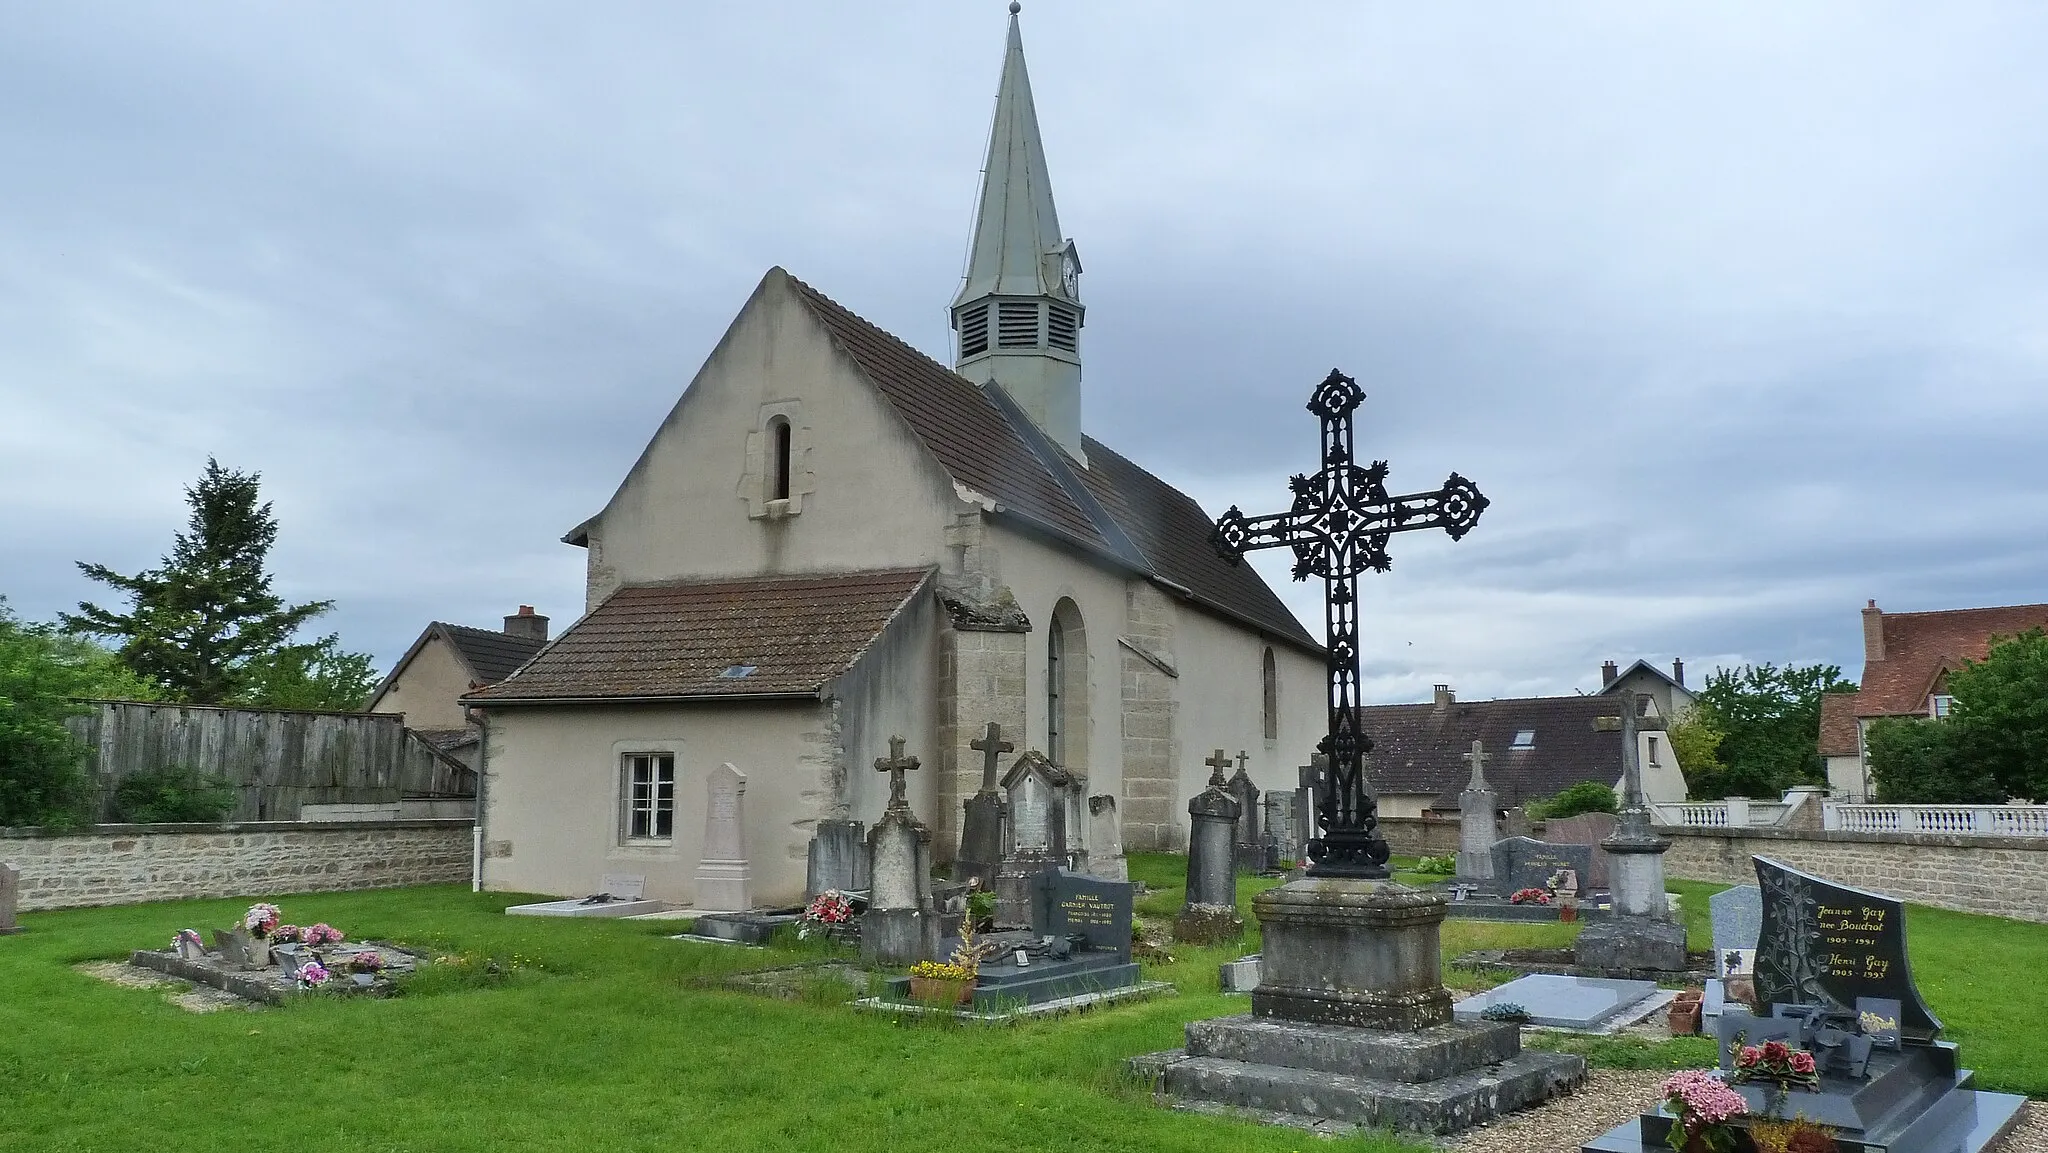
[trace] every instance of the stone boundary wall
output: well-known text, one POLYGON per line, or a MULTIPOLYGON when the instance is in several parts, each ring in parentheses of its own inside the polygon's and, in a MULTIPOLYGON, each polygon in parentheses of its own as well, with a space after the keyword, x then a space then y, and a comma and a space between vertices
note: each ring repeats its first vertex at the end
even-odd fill
MULTIPOLYGON (((1395 856, 1438 856, 1456 853, 1459 847, 1461 822, 1454 818, 1420 817, 1381 817, 1378 829, 1395 856)), ((1508 833, 1504 828, 1499 835, 1507 837, 1508 833)))
POLYGON ((1880 834, 1809 830, 1660 828, 1674 843, 1664 862, 1669 877, 1737 884, 1757 883, 1751 856, 1765 856, 1829 880, 1940 908, 2048 923, 2048 838, 1925 834, 1880 834))
POLYGON ((0 828, 0 861, 12 862, 21 870, 19 907, 22 912, 193 898, 352 890, 468 881, 471 875, 472 821, 444 820, 360 822, 289 822, 91 826, 72 831, 0 828))

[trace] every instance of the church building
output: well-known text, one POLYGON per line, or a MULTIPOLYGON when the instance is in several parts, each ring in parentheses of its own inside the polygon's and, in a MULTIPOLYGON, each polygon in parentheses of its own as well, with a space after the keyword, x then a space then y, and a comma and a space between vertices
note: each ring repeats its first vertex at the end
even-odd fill
POLYGON ((1059 228, 1018 27, 1012 14, 967 274, 950 306, 955 345, 950 369, 778 267, 767 272, 606 505, 563 539, 587 552, 586 614, 508 678, 463 697, 483 721, 483 881, 487 888, 573 895, 591 892, 602 874, 644 874, 646 896, 683 907, 695 903, 711 773, 729 763, 745 781, 738 809, 755 904, 797 901, 804 890, 807 845, 818 820, 876 821, 888 798, 888 780, 871 767, 898 735, 921 761, 907 794, 942 863, 958 850, 963 803, 982 784, 983 754, 970 746, 993 721, 1018 754, 1037 749, 1117 812, 1125 848, 1185 850, 1188 800, 1206 784, 1211 750, 1248 754, 1247 772, 1262 789, 1289 789, 1326 727, 1323 650, 1251 567, 1224 562, 1208 545, 1212 518, 1192 499, 1083 432, 1084 308, 1078 250, 1059 228))

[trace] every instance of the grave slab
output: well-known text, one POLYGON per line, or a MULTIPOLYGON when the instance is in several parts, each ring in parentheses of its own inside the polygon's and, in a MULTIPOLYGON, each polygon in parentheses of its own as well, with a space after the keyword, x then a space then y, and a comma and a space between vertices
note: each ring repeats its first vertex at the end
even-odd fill
POLYGON ((615 918, 658 912, 667 908, 663 901, 644 899, 645 875, 623 874, 602 874, 597 891, 588 896, 508 907, 505 912, 512 915, 615 918))
POLYGON ((1525 976, 1455 1004, 1452 1017, 1461 1021, 1480 1021, 1483 1010, 1495 1003, 1517 1003, 1530 1013, 1530 1024, 1582 1031, 1597 1031, 1610 1022, 1649 1002, 1659 991, 1653 982, 1547 975, 1525 976))

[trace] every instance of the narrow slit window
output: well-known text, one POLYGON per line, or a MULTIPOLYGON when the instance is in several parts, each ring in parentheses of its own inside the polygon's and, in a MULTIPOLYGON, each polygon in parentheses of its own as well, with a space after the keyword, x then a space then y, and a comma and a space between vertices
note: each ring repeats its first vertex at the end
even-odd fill
POLYGON ((770 423, 771 453, 772 453, 769 500, 787 500, 790 495, 790 482, 792 435, 790 423, 786 418, 777 416, 770 423))
POLYGON ((1262 662, 1262 702, 1263 734, 1265 739, 1273 740, 1278 738, 1278 684, 1276 663, 1273 650, 1269 647, 1264 650, 1262 662))

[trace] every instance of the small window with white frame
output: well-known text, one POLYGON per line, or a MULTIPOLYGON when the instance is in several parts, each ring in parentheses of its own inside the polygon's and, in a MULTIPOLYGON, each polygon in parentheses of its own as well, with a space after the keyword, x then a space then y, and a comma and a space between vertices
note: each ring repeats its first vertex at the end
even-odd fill
POLYGON ((1953 706, 1953 696, 1946 694, 1933 694, 1930 699, 1930 714, 1937 719, 1945 719, 1951 714, 1953 706))
POLYGON ((1512 749, 1529 749, 1534 747, 1536 735, 1534 729, 1523 729, 1516 733, 1511 746, 1512 749))
POLYGON ((629 842, 671 842, 674 835, 675 799, 675 764, 673 752, 625 753, 622 769, 625 802, 624 837, 629 842))

